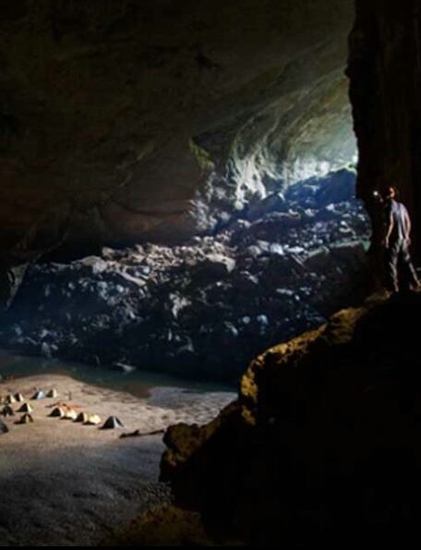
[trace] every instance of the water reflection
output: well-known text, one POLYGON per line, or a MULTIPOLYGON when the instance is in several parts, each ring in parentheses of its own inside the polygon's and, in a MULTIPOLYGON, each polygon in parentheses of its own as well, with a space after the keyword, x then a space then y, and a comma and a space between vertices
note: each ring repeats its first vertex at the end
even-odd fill
POLYGON ((154 372, 135 370, 128 372, 112 368, 96 367, 76 363, 66 362, 51 358, 21 356, 12 354, 4 350, 0 350, 0 382, 5 382, 9 380, 40 374, 56 374, 70 376, 79 381, 113 390, 127 392, 138 397, 148 397, 150 388, 168 386, 186 388, 197 392, 214 391, 233 391, 233 388, 225 385, 198 382, 185 380, 168 375, 154 372))

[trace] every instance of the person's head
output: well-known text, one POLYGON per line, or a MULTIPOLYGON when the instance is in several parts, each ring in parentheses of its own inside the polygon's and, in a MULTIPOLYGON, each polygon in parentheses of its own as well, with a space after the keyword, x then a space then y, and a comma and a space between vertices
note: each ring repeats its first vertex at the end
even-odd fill
POLYGON ((386 191, 386 192, 385 196, 386 200, 392 200, 396 198, 397 196, 397 189, 393 186, 389 186, 386 191))

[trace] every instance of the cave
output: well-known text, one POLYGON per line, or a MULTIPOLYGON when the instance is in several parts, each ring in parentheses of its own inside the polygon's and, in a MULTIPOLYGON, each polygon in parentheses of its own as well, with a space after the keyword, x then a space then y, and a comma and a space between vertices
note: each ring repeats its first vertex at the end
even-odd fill
POLYGON ((334 311, 360 300, 371 280, 366 255, 371 229, 364 205, 356 196, 357 143, 354 135, 346 74, 347 42, 353 21, 353 2, 324 2, 315 6, 268 3, 259 7, 186 4, 164 1, 152 7, 131 1, 82 4, 65 0, 10 11, 4 41, 16 36, 16 46, 5 58, 5 75, 2 96, 4 146, 2 154, 3 178, 3 311, 0 329, 1 346, 17 352, 118 369, 120 364, 200 380, 218 380, 235 385, 252 357, 275 344, 323 323, 334 311), (37 49, 36 62, 30 58, 28 48, 37 49), (302 28, 302 12, 309 21, 309 29, 302 28))
POLYGON ((256 544, 291 543, 303 546, 350 528, 352 517, 360 528, 364 505, 370 529, 400 515, 379 506, 385 472, 408 461, 411 469, 392 486, 393 502, 406 521, 402 486, 418 471, 417 452, 411 447, 415 426, 406 427, 401 447, 393 411, 407 400, 416 408, 418 378, 413 372, 412 327, 404 321, 389 332, 387 322, 416 310, 418 295, 394 298, 380 293, 368 299, 382 284, 378 194, 395 184, 413 219, 413 258, 419 258, 418 128, 419 2, 372 2, 369 6, 358 0, 203 0, 20 0, 0 8, 1 73, 0 94, 0 251, 0 440, 6 455, 0 470, 0 489, 10 500, 0 505, 0 544, 70 545, 85 544, 161 545, 256 544), (391 439, 373 436, 377 425, 386 430, 365 393, 374 387, 374 402, 393 427, 391 439), (412 389, 392 370, 401 341, 405 341, 405 367, 412 389), (141 525, 115 532, 143 512, 141 525), (376 443, 364 446, 353 432, 376 443), (382 464, 377 473, 373 456, 382 464), (373 342, 385 351, 372 351, 373 342))

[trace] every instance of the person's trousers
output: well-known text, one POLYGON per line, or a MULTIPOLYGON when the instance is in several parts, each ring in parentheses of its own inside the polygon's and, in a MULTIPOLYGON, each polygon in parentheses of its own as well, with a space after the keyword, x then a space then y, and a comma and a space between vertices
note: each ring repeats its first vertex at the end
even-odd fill
POLYGON ((386 251, 386 283, 388 290, 395 292, 402 290, 409 290, 411 285, 418 285, 419 283, 418 277, 414 266, 411 259, 408 246, 405 241, 397 241, 399 242, 391 243, 386 251))

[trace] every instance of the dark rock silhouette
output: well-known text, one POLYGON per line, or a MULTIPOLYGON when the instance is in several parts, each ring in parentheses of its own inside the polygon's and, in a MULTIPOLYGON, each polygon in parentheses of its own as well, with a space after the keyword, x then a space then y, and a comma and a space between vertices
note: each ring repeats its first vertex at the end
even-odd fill
POLYGON ((333 316, 325 326, 265 352, 252 363, 242 379, 238 400, 207 426, 202 428, 180 425, 170 427, 163 438, 168 448, 161 463, 161 479, 172 483, 177 506, 200 512, 206 530, 214 541, 240 540, 251 545, 313 545, 315 541, 331 543, 345 532, 350 543, 366 535, 384 541, 389 537, 408 541, 418 529, 421 456, 420 445, 421 376, 419 366, 418 325, 412 321, 421 309, 421 292, 389 298, 375 297, 359 308, 344 310, 333 316))

